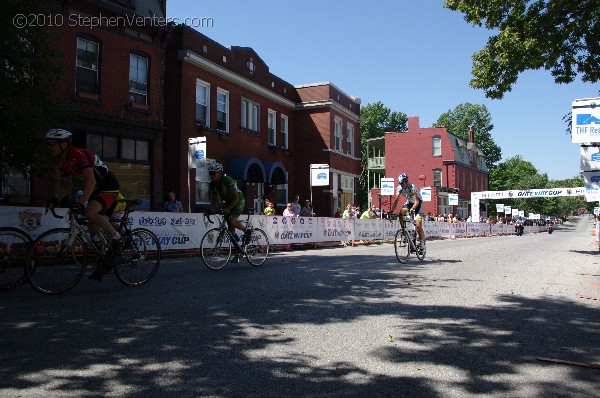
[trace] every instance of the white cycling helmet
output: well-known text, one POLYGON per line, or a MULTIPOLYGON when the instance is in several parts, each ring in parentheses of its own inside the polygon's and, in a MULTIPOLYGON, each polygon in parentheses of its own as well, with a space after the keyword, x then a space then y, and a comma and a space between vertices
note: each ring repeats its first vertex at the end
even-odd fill
POLYGON ((222 171, 223 171, 223 166, 222 164, 217 162, 212 162, 214 163, 209 164, 208 169, 209 172, 222 171))
POLYGON ((45 136, 45 140, 65 141, 69 141, 69 143, 72 139, 73 134, 70 132, 66 130, 62 129, 56 129, 56 128, 48 131, 45 136))

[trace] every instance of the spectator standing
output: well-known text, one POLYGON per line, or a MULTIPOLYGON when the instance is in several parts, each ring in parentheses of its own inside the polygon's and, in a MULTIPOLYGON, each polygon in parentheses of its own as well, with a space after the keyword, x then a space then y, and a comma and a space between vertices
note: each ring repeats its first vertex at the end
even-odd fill
POLYGON ((264 215, 269 215, 267 216, 274 215, 275 215, 275 209, 273 203, 268 199, 266 199, 265 202, 266 207, 265 208, 263 212, 264 215))
POLYGON ((168 193, 168 200, 164 203, 163 210, 167 212, 183 212, 183 210, 182 203, 178 200, 176 198, 176 194, 173 190, 168 193))
POLYGON ((283 212, 283 216, 290 217, 297 217, 300 215, 293 211, 293 204, 291 203, 287 203, 286 208, 283 212))
POLYGON ((315 216, 315 214, 313 211, 312 204, 311 206, 311 201, 307 199, 306 201, 305 199, 304 205, 301 210, 300 212, 300 216, 315 216))
POLYGON ((293 200, 291 203, 292 207, 292 211, 296 214, 296 216, 300 215, 301 211, 301 206, 299 202, 300 198, 298 194, 295 194, 293 200))

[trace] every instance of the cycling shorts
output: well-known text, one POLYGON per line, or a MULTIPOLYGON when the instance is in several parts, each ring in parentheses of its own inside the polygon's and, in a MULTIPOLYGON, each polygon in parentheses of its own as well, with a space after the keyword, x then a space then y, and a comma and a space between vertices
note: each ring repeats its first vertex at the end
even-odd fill
MULTIPOLYGON (((415 219, 422 219, 422 217, 420 213, 421 212, 421 208, 422 202, 419 202, 419 204, 415 209, 415 219)), ((408 202, 404 204, 403 208, 405 208, 410 211, 411 208, 413 208, 414 204, 413 202, 408 202)))
POLYGON ((102 209, 99 214, 105 214, 106 211, 114 204, 118 197, 120 193, 117 189, 116 191, 94 191, 90 197, 89 201, 96 201, 101 204, 102 209))

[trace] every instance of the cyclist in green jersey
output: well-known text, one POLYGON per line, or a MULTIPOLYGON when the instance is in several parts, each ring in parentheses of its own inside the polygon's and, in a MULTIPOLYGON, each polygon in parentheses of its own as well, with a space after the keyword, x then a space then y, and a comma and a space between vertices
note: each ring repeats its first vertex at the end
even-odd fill
POLYGON ((223 210, 223 214, 227 221, 231 232, 234 233, 236 228, 244 232, 244 243, 248 243, 247 241, 250 237, 250 230, 246 231, 246 226, 237 219, 245 209, 245 199, 243 193, 238 190, 237 185, 234 179, 223 174, 223 165, 217 162, 209 164, 208 168, 211 181, 209 187, 209 191, 211 195, 211 203, 210 212, 216 212, 217 206, 224 201, 226 206, 223 210))

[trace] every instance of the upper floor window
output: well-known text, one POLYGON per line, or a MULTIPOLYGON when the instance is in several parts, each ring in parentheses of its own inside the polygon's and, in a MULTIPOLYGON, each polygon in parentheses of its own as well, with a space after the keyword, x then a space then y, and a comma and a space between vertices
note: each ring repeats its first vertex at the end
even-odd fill
POLYGON ((334 149, 337 151, 341 151, 342 149, 342 120, 337 118, 336 118, 334 122, 334 127, 335 145, 334 149))
POLYGON ((148 58, 134 54, 130 54, 129 84, 129 93, 130 101, 142 104, 147 104, 148 67, 148 58))
POLYGON ((348 150, 348 154, 353 155, 354 151, 353 141, 354 139, 354 129, 352 125, 348 124, 347 129, 347 138, 348 150))
POLYGON ((433 172, 433 185, 436 187, 441 187, 442 185, 442 170, 440 169, 434 169, 433 172))
POLYGON ((268 144, 271 145, 275 146, 276 144, 276 112, 270 109, 268 111, 268 144))
POLYGON ((226 91, 218 88, 217 93, 217 130, 225 132, 229 132, 229 93, 226 91))
POLYGON ((98 62, 99 58, 99 43, 89 40, 77 37, 76 70, 76 91, 93 94, 99 94, 99 66, 98 62))
POLYGON ((288 117, 285 115, 281 115, 280 122, 282 137, 282 148, 287 149, 288 149, 288 142, 289 138, 288 129, 288 117))
POLYGON ((197 79, 196 86, 196 115, 195 119, 197 124, 208 127, 210 126, 210 86, 208 83, 198 80, 197 79))
POLYGON ((441 150, 441 137, 433 137, 432 140, 432 154, 435 158, 435 156, 440 156, 442 155, 441 150))
POLYGON ((258 132, 260 127, 259 122, 259 118, 260 108, 258 104, 248 100, 242 98, 241 121, 241 126, 242 128, 258 132))

